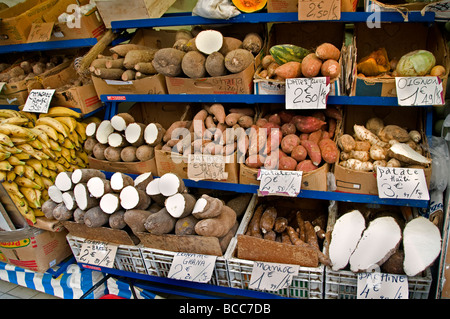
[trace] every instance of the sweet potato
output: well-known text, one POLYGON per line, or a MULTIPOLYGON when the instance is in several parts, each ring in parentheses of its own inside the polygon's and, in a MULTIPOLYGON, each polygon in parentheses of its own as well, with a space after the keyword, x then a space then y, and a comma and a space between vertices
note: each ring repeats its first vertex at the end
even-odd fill
POLYGON ((337 47, 330 43, 323 43, 317 47, 315 51, 316 56, 320 59, 325 60, 332 59, 338 61, 340 56, 340 51, 337 47))
POLYGON ((307 155, 308 155, 306 150, 304 146, 300 144, 296 146, 295 146, 292 151, 290 155, 294 159, 298 162, 300 162, 306 159, 307 155))
POLYGON ((245 165, 251 168, 259 168, 264 164, 265 160, 265 156, 257 154, 253 155, 251 155, 247 157, 245 161, 245 165))
POLYGON ((288 134, 282 138, 281 145, 281 149, 284 153, 289 154, 291 153, 295 146, 299 145, 300 143, 300 138, 295 134, 288 134))
POLYGON ((313 116, 305 116, 297 115, 292 119, 292 123, 296 125, 297 130, 301 132, 302 133, 310 133, 319 130, 327 123, 313 116))
POLYGON ((339 157, 339 152, 335 142, 330 139, 326 138, 321 140, 318 145, 319 145, 320 150, 322 158, 326 163, 332 164, 338 161, 339 157))
POLYGON ((354 149, 355 149, 356 143, 353 137, 349 134, 344 134, 340 136, 339 137, 337 140, 338 145, 343 152, 349 152, 354 149))
POLYGON ((200 220, 195 226, 195 231, 198 235, 205 236, 222 237, 226 235, 234 225, 236 221, 236 215, 235 211, 228 206, 224 205, 219 216, 212 218, 208 218, 200 220))
POLYGON ((283 123, 281 127, 281 131, 284 137, 285 136, 289 134, 295 134, 297 129, 296 130, 296 126, 292 123, 283 123))
POLYGON ((304 146, 307 151, 309 157, 312 161, 313 164, 317 166, 321 163, 322 159, 322 157, 320 149, 317 143, 314 142, 309 140, 302 140, 300 145, 304 146))
POLYGON ((338 62, 332 59, 328 59, 322 63, 321 69, 321 73, 323 76, 327 76, 331 79, 337 78, 340 74, 341 68, 338 62))
POLYGON ((318 131, 311 132, 308 137, 308 140, 311 140, 318 144, 322 138, 323 134, 323 131, 321 130, 316 130, 318 131))
POLYGON ((293 158, 289 156, 285 156, 280 158, 279 159, 279 163, 278 165, 280 170, 295 170, 295 169, 297 165, 297 161, 293 158))
POLYGON ((274 74, 279 77, 286 79, 291 78, 297 78, 301 76, 302 72, 302 64, 299 62, 294 61, 290 61, 281 65, 275 69, 274 74))
POLYGON ((313 164, 313 163, 310 159, 306 159, 298 163, 295 170, 298 171, 309 172, 314 170, 318 168, 318 166, 313 164))
POLYGON ((302 75, 305 77, 309 78, 317 76, 321 70, 322 62, 322 60, 318 58, 315 54, 316 53, 310 53, 302 60, 301 67, 302 75))

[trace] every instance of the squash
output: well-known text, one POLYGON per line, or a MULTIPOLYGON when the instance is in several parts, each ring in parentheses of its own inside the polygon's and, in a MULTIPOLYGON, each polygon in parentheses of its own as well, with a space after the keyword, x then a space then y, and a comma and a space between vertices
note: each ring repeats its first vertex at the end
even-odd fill
POLYGON ((279 65, 292 61, 297 62, 302 62, 303 58, 310 53, 307 49, 295 45, 289 44, 281 44, 272 46, 269 50, 270 55, 272 56, 279 65))
POLYGON ((236 7, 238 9, 243 12, 248 13, 250 13, 258 11, 263 9, 266 5, 268 0, 232 0, 232 2, 236 7))
POLYGON ((358 73, 362 73, 366 76, 377 76, 383 73, 389 72, 391 68, 387 53, 385 48, 381 48, 372 52, 369 56, 363 57, 357 65, 357 69, 358 73))

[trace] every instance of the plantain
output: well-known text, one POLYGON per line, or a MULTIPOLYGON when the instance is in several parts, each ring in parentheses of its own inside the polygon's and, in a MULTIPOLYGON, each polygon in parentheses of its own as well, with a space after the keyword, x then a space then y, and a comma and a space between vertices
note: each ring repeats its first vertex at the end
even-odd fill
POLYGON ((78 135, 79 135, 82 141, 85 141, 87 137, 86 134, 86 128, 84 124, 83 126, 83 123, 76 121, 76 126, 75 130, 78 135))
POLYGON ((9 160, 3 160, 1 161, 0 162, 0 170, 3 171, 9 171, 13 169, 13 166, 7 161, 9 160))
POLYGON ((12 200, 16 205, 17 206, 26 206, 27 204, 26 200, 23 196, 23 198, 18 197, 16 194, 12 193, 8 193, 8 194, 12 200))
POLYGON ((32 112, 28 112, 21 110, 17 112, 21 115, 20 116, 28 118, 30 122, 32 122, 34 125, 37 119, 37 113, 32 112))
POLYGON ((9 124, 5 123, 0 125, 0 133, 6 134, 7 135, 11 137, 20 137, 29 138, 30 140, 36 138, 36 137, 32 131, 28 128, 13 124, 9 124))
POLYGON ((42 124, 38 124, 33 128, 40 130, 46 134, 47 134, 48 137, 54 141, 58 141, 58 132, 52 127, 48 125, 42 124))
POLYGON ((50 139, 48 135, 44 132, 34 127, 29 129, 36 135, 36 136, 39 141, 44 145, 48 147, 50 147, 50 139))
POLYGON ((0 151, 0 160, 4 160, 8 159, 11 155, 11 153, 6 151, 0 151))
POLYGON ((2 133, 0 133, 0 144, 5 145, 10 147, 14 147, 14 143, 11 139, 9 135, 2 133))
POLYGON ((25 219, 27 219, 29 223, 34 224, 36 223, 36 218, 34 214, 32 209, 27 205, 23 206, 21 206, 17 207, 20 213, 23 215, 25 219))
POLYGON ((25 163, 26 162, 19 159, 19 158, 14 155, 11 156, 7 159, 6 160, 13 166, 20 165, 24 165, 25 163))
POLYGON ((6 177, 7 173, 6 171, 0 171, 0 183, 2 183, 6 181, 6 177))
POLYGON ((31 158, 32 156, 30 154, 23 152, 19 153, 13 155, 16 157, 18 158, 16 159, 22 160, 26 160, 31 158))
POLYGON ((26 176, 19 177, 20 176, 16 177, 15 182, 18 186, 28 187, 37 189, 41 189, 41 186, 32 180, 25 177, 26 176))
POLYGON ((56 170, 56 166, 54 161, 50 159, 49 159, 45 162, 47 162, 47 169, 50 170, 54 171, 56 170))
POLYGON ((69 134, 74 134, 76 129, 77 120, 75 118, 68 116, 61 116, 57 117, 54 117, 54 118, 69 128, 69 134))
POLYGON ((18 176, 24 176, 25 172, 25 165, 18 165, 16 166, 15 166, 13 170, 14 170, 15 174, 18 176))
POLYGON ((25 162, 26 164, 27 165, 33 168, 35 172, 39 175, 42 175, 43 170, 43 166, 41 162, 42 161, 40 161, 36 159, 32 158, 33 159, 30 159, 25 162))
POLYGON ((25 164, 24 167, 24 172, 23 176, 31 180, 34 180, 36 173, 34 169, 30 166, 25 164))
POLYGON ((0 109, 0 117, 8 118, 11 117, 21 117, 20 111, 15 110, 11 109, 0 109))
POLYGON ((49 126, 53 128, 59 133, 63 135, 63 136, 67 138, 69 133, 68 132, 65 126, 60 122, 54 118, 50 117, 39 117, 36 122, 36 125, 44 124, 49 126))
POLYGON ((6 175, 6 181, 10 183, 14 181, 17 175, 16 174, 14 171, 15 170, 10 170, 12 171, 8 171, 6 175))
POLYGON ((19 191, 23 194, 28 203, 28 206, 32 208, 40 208, 41 205, 38 199, 37 198, 36 193, 33 188, 27 187, 19 187, 19 191))
POLYGON ((34 182, 40 186, 41 188, 39 189, 43 189, 45 186, 45 185, 43 181, 41 176, 39 175, 35 175, 35 177, 34 182))
POLYGON ((7 182, 5 181, 1 183, 5 189, 9 194, 13 194, 19 197, 20 198, 24 198, 24 195, 19 191, 19 187, 15 181, 11 182, 7 182))
POLYGON ((41 176, 41 180, 43 181, 44 187, 43 191, 53 185, 53 181, 48 177, 44 176, 41 176))
POLYGON ((34 148, 38 150, 42 150, 43 149, 43 145, 38 139, 34 139, 36 140, 30 141, 27 143, 32 146, 34 148))
POLYGON ((63 145, 61 145, 65 148, 70 149, 74 149, 75 147, 74 143, 68 138, 66 140, 65 138, 63 145))
POLYGON ((54 106, 49 108, 47 113, 39 115, 45 117, 59 117, 63 116, 64 117, 68 117, 81 118, 82 114, 71 109, 67 107, 61 106, 54 106))
POLYGON ((11 140, 14 144, 15 145, 27 143, 33 140, 30 139, 25 137, 13 137, 15 136, 11 137, 11 140))
POLYGON ((28 126, 28 125, 30 121, 28 118, 24 117, 10 117, 8 118, 2 119, 0 122, 0 124, 12 124, 22 126, 28 126))

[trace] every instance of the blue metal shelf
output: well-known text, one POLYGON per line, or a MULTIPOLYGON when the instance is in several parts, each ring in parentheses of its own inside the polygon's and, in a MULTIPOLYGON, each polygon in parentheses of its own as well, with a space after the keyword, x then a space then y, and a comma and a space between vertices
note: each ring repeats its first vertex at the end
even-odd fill
MULTIPOLYGON (((209 19, 198 16, 194 16, 189 12, 184 13, 167 14, 160 18, 150 19, 142 19, 119 21, 111 21, 111 30, 116 31, 131 28, 144 28, 174 26, 197 25, 227 24, 238 23, 258 23, 281 22, 299 22, 297 12, 279 13, 242 13, 235 17, 226 20, 222 19, 209 19)), ((418 11, 408 12, 408 20, 406 21, 400 13, 396 12, 380 12, 380 22, 430 22, 434 22, 435 16, 434 12, 427 12, 423 15, 418 11)), ((341 20, 329 20, 336 22, 345 22, 349 23, 364 22, 368 21, 373 13, 369 12, 341 12, 341 20)))
POLYGON ((94 45, 98 42, 96 38, 88 38, 84 39, 62 40, 31 43, 18 44, 8 45, 0 45, 0 54, 19 52, 46 51, 49 50, 64 49, 85 47, 89 47, 94 45))

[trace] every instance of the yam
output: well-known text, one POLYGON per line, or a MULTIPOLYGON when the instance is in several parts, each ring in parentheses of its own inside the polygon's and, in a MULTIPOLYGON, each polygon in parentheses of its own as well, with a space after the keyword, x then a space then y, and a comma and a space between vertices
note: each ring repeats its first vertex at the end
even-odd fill
POLYGON ((124 188, 127 186, 134 185, 134 181, 132 177, 131 176, 121 172, 116 172, 111 175, 110 182, 110 186, 112 191, 119 192, 124 188))
POLYGON ((145 221, 144 226, 147 231, 151 233, 156 235, 160 235, 170 233, 174 230, 177 219, 170 215, 165 207, 155 213, 151 214, 145 221))
POLYGON ((254 61, 254 59, 253 55, 250 51, 243 49, 236 49, 231 51, 225 55, 225 66, 227 70, 231 73, 237 73, 241 72, 251 65, 254 61))
POLYGON ((110 228, 115 229, 122 229, 126 227, 127 225, 124 219, 125 211, 126 210, 118 210, 110 215, 109 218, 108 223, 110 228))
MULTIPOLYGON (((242 48, 243 43, 241 40, 234 37, 223 37, 223 41, 222 46, 218 52, 223 56, 226 56, 227 53, 233 50, 240 48, 242 48)), ((210 55, 215 53, 214 52, 210 54, 210 55)))
POLYGON ((226 202, 226 205, 235 211, 237 218, 238 218, 244 214, 246 210, 253 195, 251 194, 241 194, 231 199, 226 202))
POLYGON ((116 69, 120 69, 124 67, 123 62, 124 64, 124 60, 123 58, 119 58, 117 59, 105 59, 104 67, 108 68, 108 69, 112 68, 116 69))
POLYGON ((107 144, 108 140, 108 136, 114 131, 114 127, 111 125, 111 121, 109 120, 105 120, 101 121, 96 130, 95 137, 99 143, 103 144, 107 144))
POLYGON ((210 218, 217 217, 221 212, 223 206, 223 202, 218 198, 212 197, 204 193, 196 202, 192 210, 192 214, 195 218, 200 219, 210 218))
POLYGON ((146 193, 151 197, 152 201, 158 204, 163 207, 167 196, 162 195, 160 191, 159 186, 160 178, 156 178, 158 179, 154 179, 148 183, 145 189, 146 193))
POLYGON ((121 147, 115 147, 109 146, 104 149, 104 156, 107 161, 113 162, 117 162, 121 161, 121 152, 123 148, 121 147))
POLYGON ((87 168, 76 168, 71 175, 72 183, 76 184, 81 183, 86 183, 89 179, 93 177, 97 177, 106 178, 105 174, 101 171, 97 169, 87 168))
POLYGON ((62 202, 58 204, 57 205, 53 210, 53 218, 59 221, 66 221, 72 219, 73 215, 73 210, 68 209, 64 203, 62 202))
POLYGON ((343 134, 337 138, 337 143, 340 149, 344 152, 349 152, 355 149, 356 143, 353 137, 349 134, 343 134))
POLYGON ((45 217, 49 219, 55 219, 53 215, 53 211, 54 209, 58 204, 58 203, 49 198, 41 205, 41 209, 44 214, 45 217))
POLYGON ((136 154, 137 147, 130 145, 129 146, 123 147, 120 153, 120 157, 121 161, 126 162, 134 162, 138 160, 136 154))
POLYGON ((137 146, 136 153, 136 158, 140 161, 146 161, 150 160, 155 157, 154 147, 145 144, 138 147, 137 146))
POLYGON ((300 145, 295 146, 292 151, 290 155, 294 159, 298 162, 305 160, 308 154, 306 149, 303 145, 299 144, 300 145))
POLYGON ((149 49, 149 47, 143 45, 133 44, 118 44, 120 45, 116 45, 110 48, 110 52, 116 54, 121 57, 125 57, 128 52, 132 50, 138 50, 145 49, 149 49))
POLYGON ((99 227, 103 226, 108 223, 110 215, 103 212, 99 206, 96 206, 86 211, 84 218, 85 225, 92 228, 95 227, 99 227))
POLYGON ((124 72, 124 70, 120 68, 109 68, 111 69, 105 68, 98 68, 94 71, 93 75, 105 80, 121 80, 122 75, 124 72))
POLYGON ((134 118, 131 114, 122 112, 122 113, 115 114, 110 120, 110 124, 114 130, 121 132, 125 130, 128 125, 135 122, 134 118))
POLYGON ((196 223, 200 220, 191 215, 187 216, 183 218, 179 218, 176 222, 175 227, 174 233, 175 231, 175 235, 195 235, 195 227, 196 223))
POLYGON ((100 198, 99 205, 103 212, 104 212, 111 215, 112 214, 121 209, 122 209, 120 202, 119 194, 115 193, 106 193, 100 198))
POLYGON ((406 143, 395 143, 389 148, 388 152, 388 156, 396 159, 407 164, 420 165, 426 166, 431 164, 432 160, 420 154, 413 149, 406 143))
POLYGON ((220 50, 223 44, 223 37, 222 33, 216 30, 202 30, 195 38, 195 45, 198 50, 203 53, 207 55, 220 50))
POLYGON ((145 172, 140 174, 134 179, 133 184, 137 189, 140 189, 145 191, 148 184, 153 180, 153 176, 152 172, 145 172))
POLYGON ((161 194, 168 197, 173 195, 177 193, 181 193, 186 191, 186 189, 183 180, 175 174, 173 173, 167 173, 160 177, 159 182, 159 189, 161 194))
POLYGON ((222 237, 226 235, 234 225, 236 221, 236 213, 228 206, 224 205, 219 216, 212 218, 208 218, 200 220, 195 226, 195 232, 199 235, 203 236, 222 237))
POLYGON ((366 141, 370 142, 371 145, 379 145, 382 147, 387 147, 388 144, 380 139, 380 138, 371 131, 367 129, 362 125, 354 124, 354 129, 355 135, 359 140, 366 141))
POLYGON ((90 195, 96 198, 100 198, 105 194, 113 191, 110 184, 110 180, 104 179, 106 178, 96 177, 91 177, 86 184, 88 190, 90 195))
POLYGON ((123 66, 127 69, 133 69, 137 63, 142 62, 151 62, 154 58, 155 54, 157 51, 157 49, 148 48, 146 49, 131 50, 127 52, 123 61, 123 66))
POLYGON ((123 217, 125 222, 130 228, 134 234, 136 234, 140 232, 146 232, 145 223, 148 217, 154 213, 147 210, 142 210, 132 209, 130 210, 126 210, 123 217))
POLYGON ((162 126, 161 124, 157 123, 150 123, 145 127, 144 132, 144 139, 145 141, 148 145, 153 147, 161 143, 166 132, 166 131, 162 126))
POLYGON ((226 115, 225 114, 225 110, 223 105, 219 103, 213 103, 209 108, 209 112, 214 115, 214 119, 219 123, 224 124, 225 122, 226 115))
POLYGON ((149 195, 147 195, 145 191, 135 188, 133 185, 129 185, 125 187, 120 191, 120 205, 125 209, 133 209, 144 210, 149 207, 151 203, 151 199, 149 195))
POLYGON ((186 193, 178 193, 168 197, 165 201, 165 205, 167 212, 175 218, 182 218, 187 216, 191 214, 193 210, 196 203, 196 199, 192 194, 186 193))
POLYGON ((205 77, 207 73, 205 66, 206 59, 205 55, 198 51, 189 51, 183 57, 181 62, 181 66, 182 70, 186 76, 193 79, 205 77))
POLYGON ((208 74, 212 77, 216 77, 226 75, 227 72, 224 61, 225 59, 223 54, 219 52, 214 52, 212 53, 206 57, 205 64, 205 69, 208 74))
POLYGON ((172 48, 163 48, 158 50, 155 54, 154 59, 151 61, 154 67, 157 72, 162 74, 165 76, 174 77, 179 76, 182 72, 181 63, 184 56, 185 52, 172 48))
POLYGON ((124 135, 119 132, 113 132, 115 133, 111 133, 108 137, 108 145, 112 147, 119 148, 126 147, 124 146, 129 146, 129 142, 126 139, 124 135))
POLYGON ((157 73, 156 69, 155 68, 152 63, 153 62, 138 62, 134 67, 135 70, 143 74, 152 75, 157 73))
POLYGON ((366 121, 365 127, 369 130, 373 132, 374 134, 378 135, 381 130, 383 129, 384 125, 384 121, 380 118, 376 117, 372 117, 366 121))
POLYGON ((76 201, 74 196, 74 192, 72 190, 70 191, 63 192, 62 196, 63 202, 69 211, 70 210, 75 210, 77 207, 76 201))
POLYGON ((122 81, 131 81, 135 79, 136 77, 136 72, 133 70, 130 69, 123 72, 121 78, 122 81))
POLYGON ((73 218, 75 222, 80 224, 84 224, 84 221, 85 211, 78 207, 74 210, 73 214, 73 218))
POLYGON ((125 132, 125 137, 128 142, 133 146, 137 147, 144 144, 145 142, 144 136, 144 132, 146 127, 146 125, 142 123, 134 122, 135 123, 130 123, 126 128, 124 134, 125 132))
POLYGON ((254 32, 250 32, 252 33, 247 33, 242 42, 242 48, 247 50, 254 54, 254 55, 258 54, 261 50, 263 46, 263 41, 262 37, 258 34, 254 32))
POLYGON ((77 184, 76 184, 74 188, 74 194, 77 205, 79 208, 85 211, 95 206, 98 206, 99 200, 95 197, 91 196, 88 188, 86 183, 81 183, 81 182, 77 184))
POLYGON ((403 143, 408 141, 410 138, 409 134, 407 130, 397 125, 386 125, 379 131, 378 136, 381 140, 385 142, 389 142, 391 140, 396 140, 403 143))

